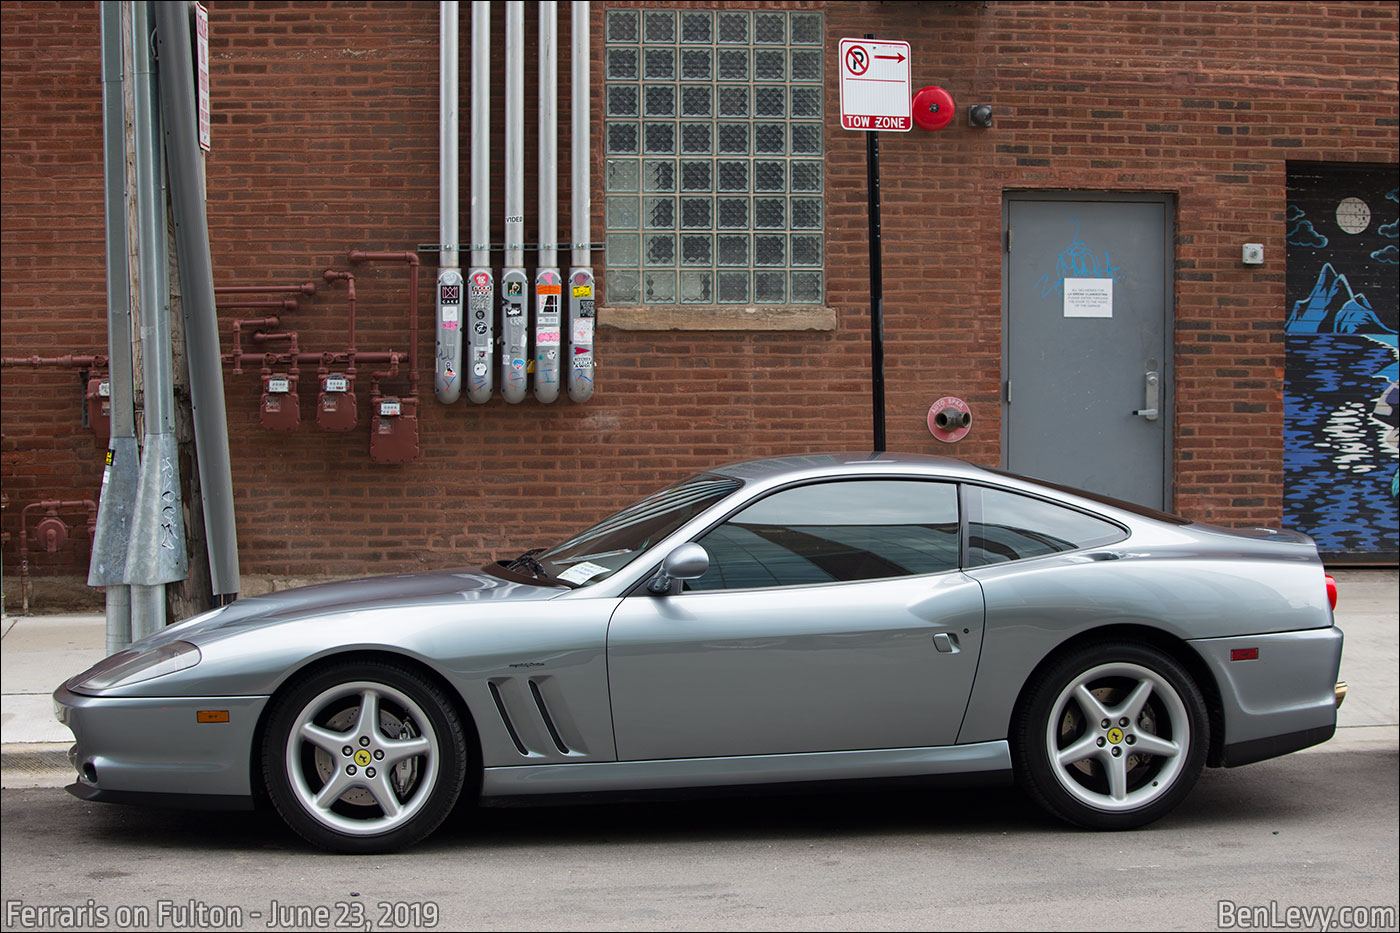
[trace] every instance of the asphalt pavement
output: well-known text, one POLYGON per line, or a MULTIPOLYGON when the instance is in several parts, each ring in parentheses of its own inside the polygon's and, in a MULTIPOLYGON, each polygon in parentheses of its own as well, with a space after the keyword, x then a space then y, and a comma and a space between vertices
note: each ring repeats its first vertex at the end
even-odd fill
MULTIPOLYGON (((0 705, 0 744, 4 745, 0 784, 7 788, 62 786, 74 780, 66 753, 73 740, 70 732, 54 719, 51 694, 62 682, 100 660, 105 654, 105 621, 101 615, 41 615, 3 616, 3 636, 0 640, 0 682, 4 687, 0 705)), ((1349 693, 1340 712, 1337 736, 1317 749, 1333 753, 1349 750, 1393 750, 1400 746, 1400 571, 1384 570, 1334 571, 1340 594, 1335 618, 1346 635, 1340 677, 1349 683, 1349 693)))

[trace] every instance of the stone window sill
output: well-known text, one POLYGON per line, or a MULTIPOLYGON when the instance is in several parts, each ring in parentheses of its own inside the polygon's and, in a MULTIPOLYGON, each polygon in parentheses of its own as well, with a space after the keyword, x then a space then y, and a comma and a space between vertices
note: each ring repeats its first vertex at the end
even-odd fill
POLYGON ((597 313, 598 327, 629 331, 834 331, 836 327, 836 313, 834 308, 815 306, 709 306, 676 308, 672 306, 601 307, 597 313))

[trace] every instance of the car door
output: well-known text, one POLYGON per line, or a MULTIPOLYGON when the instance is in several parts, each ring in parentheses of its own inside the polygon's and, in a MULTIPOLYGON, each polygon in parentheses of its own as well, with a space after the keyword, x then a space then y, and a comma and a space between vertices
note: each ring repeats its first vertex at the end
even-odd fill
POLYGON ((884 478, 813 483, 780 490, 746 507, 697 539, 710 555, 710 570, 679 594, 659 597, 642 592, 623 598, 609 625, 607 655, 615 734, 619 761, 953 745, 967 703, 982 639, 983 605, 980 587, 958 570, 959 530, 956 484, 884 478))

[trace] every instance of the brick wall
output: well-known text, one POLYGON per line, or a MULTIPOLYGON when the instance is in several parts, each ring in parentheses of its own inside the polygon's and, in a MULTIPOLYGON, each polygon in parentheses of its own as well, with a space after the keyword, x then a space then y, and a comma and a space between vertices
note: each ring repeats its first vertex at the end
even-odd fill
MULTIPOLYGON (((992 105, 994 128, 970 129, 961 115, 942 132, 881 136, 889 448, 948 453, 923 426, 928 404, 948 393, 969 399, 978 421, 956 453, 986 464, 1000 463, 1002 194, 1019 189, 1171 192, 1177 201, 1175 503, 1182 513, 1234 525, 1278 522, 1281 506, 1285 160, 1395 163, 1397 156, 1396 5, 1389 3, 803 3, 826 12, 829 127, 837 123, 836 40, 871 32, 914 45, 914 85, 942 84, 959 102, 992 105), (1243 240, 1265 244, 1264 267, 1239 264, 1243 240)), ((286 435, 257 427, 257 372, 226 378, 242 564, 245 574, 342 575, 472 563, 553 540, 660 484, 717 461, 796 450, 869 447, 868 304, 864 137, 835 128, 827 134, 827 293, 835 330, 785 332, 645 332, 605 329, 599 335, 597 391, 591 403, 440 405, 431 399, 432 254, 421 273, 421 457, 407 466, 374 465, 367 457, 367 380, 359 382, 360 428, 343 436, 313 426, 314 380, 302 371, 303 429, 286 435)), ((346 264, 347 248, 406 249, 437 241, 437 5, 433 3, 242 3, 210 2, 214 149, 208 160, 208 205, 216 283, 303 282, 346 264)), ((3 355, 104 352, 100 82, 96 4, 9 3, 0 12, 3 40, 3 355)), ((5 530, 17 534, 19 507, 40 497, 92 498, 99 482, 101 445, 79 427, 78 377, 66 371, 3 370, 5 530)), ((407 349, 406 266, 358 268, 359 350, 407 349)), ((344 284, 328 287, 285 319, 307 349, 344 346, 344 284)), ((35 560, 35 573, 84 573, 87 549, 35 560)), ((535 239, 534 125, 527 125, 526 240, 535 239)), ((568 112, 561 107, 560 231, 568 231, 568 112)), ((601 241, 601 148, 594 146, 594 241, 601 241)), ((567 75, 569 4, 560 4, 561 74, 567 75)), ((502 240, 500 174, 493 195, 493 241, 502 240)), ((470 149, 463 57, 463 160, 470 149)), ((594 53, 594 100, 601 100, 602 58, 594 53)), ((536 78, 528 63, 526 101, 533 108, 536 78)), ((593 3, 595 49, 605 4, 593 3)), ((7 576, 16 568, 13 543, 4 553, 7 576)), ((527 36, 534 36, 535 5, 527 4, 527 36)), ((464 55, 471 19, 463 7, 464 55)))

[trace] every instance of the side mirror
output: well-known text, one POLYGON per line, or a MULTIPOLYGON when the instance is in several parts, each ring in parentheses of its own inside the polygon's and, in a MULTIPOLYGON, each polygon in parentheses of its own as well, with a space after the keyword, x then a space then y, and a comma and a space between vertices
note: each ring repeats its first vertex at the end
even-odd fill
POLYGON ((680 591, 674 585, 683 581, 697 579, 705 574, 709 567, 708 554, 702 546, 693 542, 681 545, 669 553, 662 563, 660 570, 648 585, 648 592, 657 595, 665 595, 680 591))

